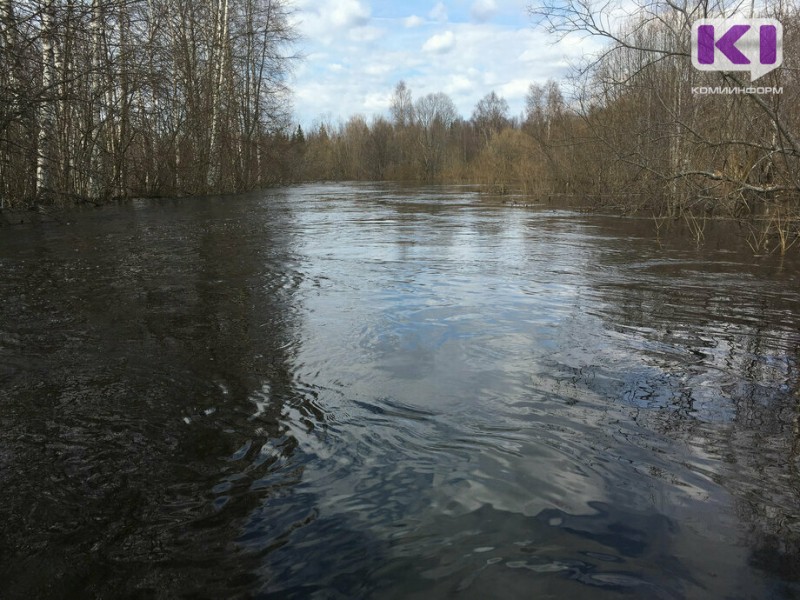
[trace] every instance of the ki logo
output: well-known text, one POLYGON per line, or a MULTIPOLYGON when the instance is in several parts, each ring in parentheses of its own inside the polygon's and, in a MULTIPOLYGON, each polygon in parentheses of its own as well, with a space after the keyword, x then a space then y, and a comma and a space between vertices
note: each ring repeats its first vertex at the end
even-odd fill
POLYGON ((783 60, 783 29, 781 23, 775 19, 761 18, 748 19, 742 18, 714 18, 699 20, 692 25, 692 63, 695 68, 705 71, 750 71, 752 82, 780 66, 783 60))

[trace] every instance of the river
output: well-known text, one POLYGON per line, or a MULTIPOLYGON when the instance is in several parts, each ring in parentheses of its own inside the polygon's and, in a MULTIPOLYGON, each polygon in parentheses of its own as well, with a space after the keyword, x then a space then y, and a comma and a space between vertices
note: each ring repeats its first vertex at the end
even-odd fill
POLYGON ((731 223, 710 223, 703 248, 678 226, 657 240, 652 220, 588 214, 548 205, 523 208, 483 197, 470 188, 332 184, 308 185, 227 198, 144 200, 59 214, 55 219, 0 228, 0 598, 503 598, 800 598, 800 256, 754 256, 731 223))

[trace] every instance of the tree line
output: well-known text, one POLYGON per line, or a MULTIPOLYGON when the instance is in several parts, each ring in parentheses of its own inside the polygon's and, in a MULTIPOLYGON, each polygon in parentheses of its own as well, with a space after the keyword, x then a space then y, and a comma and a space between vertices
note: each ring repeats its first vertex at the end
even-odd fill
POLYGON ((290 142, 284 132, 290 119, 286 78, 292 62, 291 46, 296 36, 289 23, 289 6, 282 0, 0 0, 0 201, 6 205, 100 200, 134 195, 177 195, 246 190, 280 180, 286 170, 283 147, 290 142))
POLYGON ((308 133, 299 129, 293 137, 298 164, 297 178, 303 180, 396 180, 434 182, 477 182, 501 193, 515 189, 531 193, 552 193, 568 190, 575 185, 564 167, 571 151, 563 147, 565 130, 571 117, 559 84, 552 80, 543 85, 531 84, 527 98, 527 109, 524 118, 511 116, 507 101, 492 90, 477 103, 469 120, 462 118, 451 98, 443 92, 430 93, 414 100, 412 91, 403 80, 398 83, 392 95, 389 117, 377 115, 369 123, 363 115, 354 115, 344 122, 318 121, 308 133))
POLYGON ((736 7, 725 2, 639 0, 626 18, 613 21, 607 17, 615 3, 589 0, 545 0, 529 9, 543 28, 557 35, 581 34, 602 37, 608 42, 600 54, 577 66, 566 83, 531 84, 523 116, 510 116, 507 102, 493 91, 478 102, 469 118, 461 118, 448 95, 434 92, 416 99, 403 81, 394 89, 389 114, 368 120, 358 114, 341 123, 320 122, 304 135, 297 175, 300 179, 406 180, 479 183, 496 192, 519 191, 539 199, 568 195, 592 206, 644 212, 658 219, 684 219, 700 241, 707 217, 722 214, 760 223, 750 231, 748 240, 758 253, 777 245, 784 251, 800 237, 800 6, 771 1, 758 16, 778 18, 784 26, 784 65, 752 83, 735 72, 701 72, 692 67, 690 45, 692 23, 700 18, 732 14, 736 7), (733 93, 707 93, 723 89, 734 89, 733 93))
POLYGON ((403 81, 394 88, 389 114, 368 120, 358 114, 341 123, 319 122, 307 132, 292 127, 287 82, 296 35, 290 24, 289 0, 0 0, 0 205, 98 200, 124 196, 183 195, 241 191, 294 180, 410 180, 432 182, 475 182, 497 192, 519 191, 539 199, 565 195, 595 206, 650 212, 657 219, 684 218, 700 240, 708 215, 727 215, 745 219, 768 218, 764 227, 752 229, 750 243, 760 252, 776 243, 784 250, 800 239, 800 6, 773 0, 753 15, 777 18, 783 25, 784 65, 759 79, 756 88, 735 72, 700 72, 690 64, 690 29, 696 19, 742 12, 729 0, 608 0, 539 0, 528 9, 540 26, 554 35, 589 35, 607 40, 603 51, 575 68, 568 81, 530 85, 523 116, 510 116, 507 102, 493 91, 479 101, 468 119, 461 116, 446 93, 430 93, 417 98, 403 81), (737 93, 697 93, 735 87, 737 93))

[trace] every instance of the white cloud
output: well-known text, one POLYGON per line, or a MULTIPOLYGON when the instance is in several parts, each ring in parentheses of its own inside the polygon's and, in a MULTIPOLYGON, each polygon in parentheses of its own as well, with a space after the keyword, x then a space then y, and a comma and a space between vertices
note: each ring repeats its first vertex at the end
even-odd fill
POLYGON ((579 59, 586 50, 586 45, 557 46, 544 43, 541 33, 527 27, 512 29, 498 25, 463 23, 449 25, 456 39, 458 51, 439 54, 436 59, 416 68, 416 74, 405 78, 415 97, 431 92, 442 91, 450 95, 462 116, 468 119, 479 99, 494 90, 509 102, 511 115, 523 111, 525 94, 530 83, 543 82, 550 78, 561 80, 565 73, 565 58, 579 59), (525 54, 539 58, 531 63, 520 62, 517 57, 525 54))
POLYGON ((364 108, 373 113, 379 113, 386 112, 390 106, 392 93, 390 92, 373 92, 367 94, 364 100, 364 108))
POLYGON ((471 90, 474 86, 473 79, 464 74, 451 75, 450 78, 442 91, 451 95, 463 93, 471 90))
POLYGON ((370 20, 370 8, 361 0, 328 0, 323 3, 317 2, 313 3, 302 1, 299 10, 292 18, 292 23, 306 39, 315 41, 327 45, 333 44, 337 38, 337 33, 344 31, 350 31, 367 25, 370 20))
MULTIPOLYGON (((543 83, 548 79, 563 80, 570 62, 578 62, 599 48, 600 42, 592 38, 574 35, 555 45, 541 30, 536 30, 526 18, 524 0, 520 0, 519 19, 511 23, 497 17, 506 12, 505 4, 495 0, 500 9, 490 22, 479 22, 462 13, 459 23, 453 20, 433 31, 429 29, 435 22, 417 8, 413 8, 420 17, 383 17, 376 4, 368 24, 342 30, 332 28, 331 11, 325 12, 329 19, 323 24, 321 12, 328 3, 321 0, 307 0, 309 8, 300 17, 305 20, 317 18, 317 36, 311 36, 305 26, 307 58, 296 70, 294 84, 296 114, 304 128, 321 114, 345 120, 352 114, 364 114, 368 121, 373 114, 386 114, 388 107, 387 97, 401 79, 406 81, 415 99, 433 92, 445 92, 451 97, 462 116, 468 119, 479 100, 493 90, 508 101, 512 116, 524 111, 524 100, 530 83, 543 83)), ((461 4, 468 11, 478 0, 470 0, 461 4)), ((368 0, 349 5, 369 5, 368 0)), ((430 6, 437 2, 428 0, 430 6)))
POLYGON ((364 6, 360 0, 336 0, 328 3, 322 11, 323 16, 328 16, 331 24, 335 27, 340 28, 344 28, 359 27, 367 24, 370 16, 370 10, 368 6, 364 6))
POLYGON ((367 65, 364 69, 364 72, 368 75, 372 76, 377 77, 383 76, 389 74, 394 68, 394 66, 390 64, 380 62, 367 65))
POLYGON ((496 13, 498 9, 497 4, 494 0, 476 0, 471 7, 471 15, 474 20, 480 22, 485 22, 491 19, 496 13))
POLYGON ((351 30, 348 34, 349 39, 355 42, 370 42, 381 38, 386 33, 384 29, 368 26, 363 27, 358 27, 351 30))
POLYGON ((437 21, 446 22, 448 18, 447 8, 443 2, 440 2, 430 11, 429 16, 430 18, 437 21))
POLYGON ((498 94, 507 100, 514 101, 524 99, 532 82, 528 79, 521 79, 517 78, 507 82, 499 87, 497 91, 498 94))
POLYGON ((430 37, 422 46, 422 50, 428 52, 441 53, 445 53, 451 50, 455 44, 455 37, 452 31, 448 30, 440 34, 436 34, 430 37))

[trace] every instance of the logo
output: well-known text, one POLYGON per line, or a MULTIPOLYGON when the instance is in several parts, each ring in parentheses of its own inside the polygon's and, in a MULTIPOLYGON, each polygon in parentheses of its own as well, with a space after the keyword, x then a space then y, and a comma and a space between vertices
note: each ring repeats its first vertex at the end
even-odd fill
POLYGON ((781 65, 783 61, 783 29, 781 23, 775 19, 761 18, 748 19, 736 18, 714 18, 699 20, 692 25, 692 63, 695 68, 704 71, 750 71, 751 81, 755 81, 781 65))

